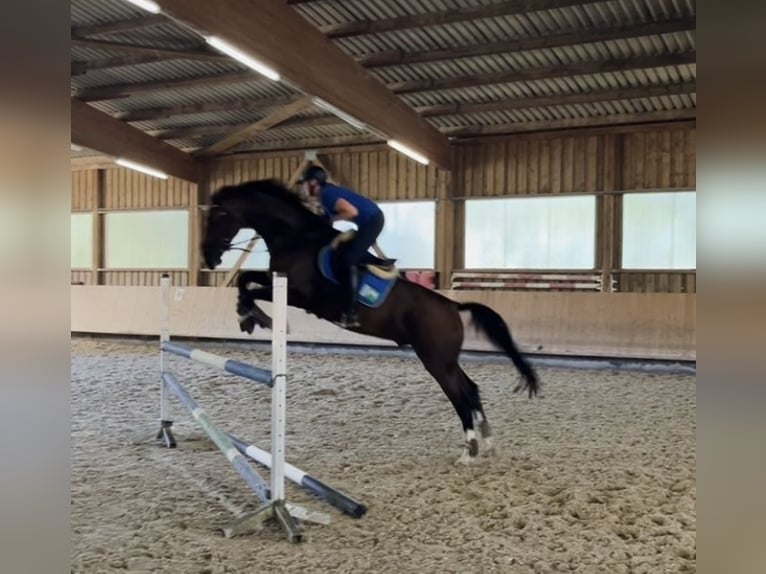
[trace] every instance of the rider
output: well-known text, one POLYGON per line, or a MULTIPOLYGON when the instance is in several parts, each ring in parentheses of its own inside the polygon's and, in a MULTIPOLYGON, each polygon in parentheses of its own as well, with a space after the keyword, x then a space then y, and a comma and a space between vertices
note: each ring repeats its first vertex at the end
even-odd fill
POLYGON ((341 319, 340 326, 345 327, 359 327, 359 321, 356 307, 358 286, 358 265, 367 251, 376 241, 384 226, 384 214, 375 202, 349 189, 328 182, 325 170, 318 166, 309 166, 303 173, 300 180, 310 197, 318 199, 332 223, 340 220, 351 221, 357 225, 357 232, 345 250, 344 266, 348 270, 341 278, 341 283, 345 289, 347 305, 346 312, 341 319))

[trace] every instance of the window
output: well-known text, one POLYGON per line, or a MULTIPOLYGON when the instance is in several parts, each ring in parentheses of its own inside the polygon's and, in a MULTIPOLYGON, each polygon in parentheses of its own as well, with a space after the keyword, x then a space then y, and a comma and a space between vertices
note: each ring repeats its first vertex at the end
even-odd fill
MULTIPOLYGON (((383 202, 379 204, 385 218, 384 228, 378 239, 378 244, 386 256, 397 259, 397 267, 408 269, 433 269, 435 258, 435 233, 436 205, 434 201, 383 202)), ((355 229, 355 225, 349 222, 341 221, 334 224, 334 228, 344 231, 350 229, 355 229)))
POLYGON ((114 269, 182 269, 188 267, 189 242, 189 215, 187 210, 165 210, 157 211, 113 212, 105 215, 105 245, 106 267, 114 269))
POLYGON ((571 197, 535 197, 468 200, 465 207, 465 267, 477 269, 593 269, 595 265, 595 230, 596 196, 575 196, 571 197))
POLYGON ((696 192, 664 192, 662 193, 640 193, 624 195, 623 202, 622 264, 623 269, 696 269, 696 192))
POLYGON ((402 268, 419 269, 433 269, 435 262, 435 235, 436 205, 434 201, 424 201, 422 202, 411 202, 381 203, 380 206, 385 216, 385 224, 384 229, 379 239, 379 245, 388 257, 399 259, 397 265, 402 268))
MULTIPOLYGON (((242 265, 241 269, 269 269, 270 257, 266 244, 262 239, 258 239, 242 265)), ((223 270, 230 269, 234 266, 241 255, 242 251, 234 249, 224 253, 222 257, 222 262, 216 269, 223 270)), ((250 239, 256 235, 253 229, 241 229, 233 239, 231 243, 241 248, 246 248, 250 239)))
POLYGON ((93 213, 72 213, 70 229, 71 269, 91 268, 93 261, 93 213))

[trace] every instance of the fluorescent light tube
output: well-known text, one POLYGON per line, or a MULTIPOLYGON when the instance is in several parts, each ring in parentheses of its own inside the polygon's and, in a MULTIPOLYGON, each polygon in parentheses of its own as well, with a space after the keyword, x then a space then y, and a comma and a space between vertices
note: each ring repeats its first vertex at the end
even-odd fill
POLYGON ((161 11, 161 7, 156 3, 150 0, 126 0, 127 2, 132 4, 144 10, 154 14, 159 14, 161 11))
POLYGON ((416 161, 424 165, 428 165, 430 161, 426 157, 403 145, 395 140, 388 140, 387 144, 394 149, 416 161))
POLYGON ((205 39, 208 44, 225 54, 233 58, 266 77, 274 81, 280 81, 280 75, 274 70, 252 58, 237 48, 225 41, 215 36, 206 36, 205 39))
POLYGON ((118 158, 115 162, 117 164, 124 167, 135 170, 154 177, 165 180, 169 177, 163 172, 122 158, 118 158))
POLYGON ((356 128, 363 131, 367 129, 365 124, 334 106, 325 101, 320 98, 313 98, 312 100, 315 105, 329 112, 356 128))

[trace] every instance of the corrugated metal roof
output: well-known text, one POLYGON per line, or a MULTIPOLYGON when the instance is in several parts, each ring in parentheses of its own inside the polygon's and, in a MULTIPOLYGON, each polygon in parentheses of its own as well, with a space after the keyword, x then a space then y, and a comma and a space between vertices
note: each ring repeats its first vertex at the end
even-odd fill
POLYGON ((238 99, 247 99, 256 100, 278 96, 287 96, 295 94, 293 90, 281 84, 277 84, 266 80, 257 80, 250 82, 216 86, 185 87, 173 90, 155 91, 131 95, 131 97, 94 103, 98 108, 115 113, 121 111, 194 104, 204 102, 228 101, 238 99))
POLYGON ((109 23, 114 21, 125 20, 145 16, 146 12, 127 2, 120 0, 73 0, 70 4, 70 14, 72 27, 109 23))
MULTIPOLYGON (((247 70, 236 62, 218 62, 183 60, 168 60, 124 67, 95 70, 83 75, 72 77, 71 85, 79 89, 92 88, 112 85, 131 84, 139 84, 170 80, 208 77, 230 72, 247 70)), ((254 74, 254 79, 258 78, 254 74)))
MULTIPOLYGON (((696 0, 611 0, 547 10, 360 35, 332 40, 350 55, 358 58, 394 50, 407 53, 435 50, 457 50, 449 59, 372 67, 368 72, 385 83, 433 79, 470 78, 480 74, 501 74, 516 70, 545 69, 611 60, 633 60, 637 58, 695 52, 695 31, 690 31, 469 57, 460 56, 460 48, 575 32, 585 35, 594 30, 696 16, 696 0)), ((610 90, 640 90, 645 87, 690 83, 696 80, 696 63, 583 74, 524 81, 498 81, 477 86, 415 91, 399 96, 412 107, 506 101, 518 98, 562 97, 562 104, 542 107, 427 117, 427 121, 439 128, 515 125, 525 122, 539 122, 669 110, 696 109, 696 94, 667 95, 567 105, 565 96, 610 90)), ((294 88, 253 75, 251 80, 233 80, 231 76, 246 69, 236 62, 169 60, 89 71, 70 80, 73 91, 103 87, 222 76, 227 82, 135 92, 128 97, 93 102, 94 107, 110 113, 159 108, 174 108, 205 103, 255 101, 298 95, 294 88)), ((505 0, 322 0, 292 6, 310 22, 320 27, 367 19, 374 20, 507 3, 505 0)), ((213 126, 240 126, 256 121, 277 109, 266 104, 259 109, 242 109, 232 103, 232 109, 216 112, 192 113, 132 123, 146 131, 213 126)), ((96 36, 97 40, 189 50, 206 49, 198 34, 168 19, 167 23, 96 36)), ((288 125, 263 132, 239 147, 243 149, 320 138, 351 138, 360 132, 343 122, 292 127, 288 125)), ((123 0, 72 0, 71 9, 73 28, 143 18, 148 15, 123 0)), ((73 45, 72 60, 86 62, 122 55, 118 52, 73 45)), ((221 138, 211 134, 175 139, 168 142, 183 148, 205 147, 221 138)), ((313 108, 296 117, 313 118, 327 113, 313 108)))

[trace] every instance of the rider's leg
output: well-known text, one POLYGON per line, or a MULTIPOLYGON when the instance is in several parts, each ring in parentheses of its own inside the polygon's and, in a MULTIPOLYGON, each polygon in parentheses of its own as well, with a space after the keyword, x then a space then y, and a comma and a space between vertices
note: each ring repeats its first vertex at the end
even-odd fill
POLYGON ((342 326, 351 327, 359 326, 359 322, 357 310, 358 282, 359 273, 358 266, 364 255, 375 242, 383 227, 384 219, 382 213, 378 216, 360 226, 354 238, 347 247, 345 254, 345 264, 347 271, 344 282, 346 301, 346 312, 341 321, 342 326))

